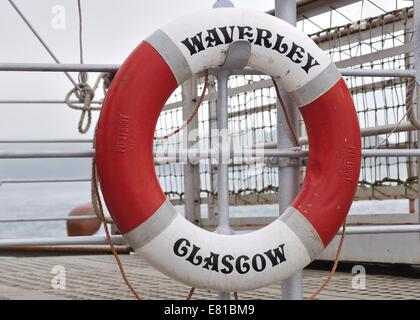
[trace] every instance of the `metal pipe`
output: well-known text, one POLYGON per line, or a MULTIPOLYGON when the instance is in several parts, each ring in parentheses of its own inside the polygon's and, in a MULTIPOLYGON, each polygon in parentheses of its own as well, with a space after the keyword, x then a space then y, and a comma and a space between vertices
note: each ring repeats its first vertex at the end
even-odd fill
POLYGON ((355 69, 343 68, 339 68, 339 70, 343 76, 364 77, 406 77, 410 78, 415 77, 415 70, 403 70, 381 69, 383 70, 375 69, 355 69))
POLYGON ((35 72, 99 72, 115 72, 119 69, 120 65, 114 64, 64 64, 60 63, 56 64, 48 63, 0 63, 0 71, 12 71, 35 72))
MULTIPOLYGON (((351 235, 372 234, 382 234, 405 233, 420 233, 420 224, 414 224, 410 225, 382 225, 360 226, 346 226, 346 235, 351 235)), ((342 234, 342 229, 340 229, 337 234, 340 235, 342 234)))
MULTIPOLYGON (((217 170, 217 189, 218 195, 217 199, 218 209, 218 225, 216 231, 221 234, 234 234, 230 226, 229 215, 229 193, 228 170, 228 163, 226 157, 226 151, 228 156, 230 152, 228 138, 228 80, 229 74, 222 71, 217 74, 217 104, 216 108, 217 116, 217 121, 219 132, 219 162, 217 170)), ((224 300, 230 299, 230 292, 219 292, 219 299, 224 300)))
MULTIPOLYGON (((286 110, 291 124, 291 129, 285 121, 285 116, 278 100, 277 103, 277 148, 287 148, 293 145, 290 131, 292 130, 298 135, 299 130, 298 123, 297 109, 293 101, 286 91, 281 90, 286 110)), ((281 215, 293 200, 298 192, 299 186, 299 167, 291 166, 284 167, 280 166, 278 169, 278 175, 279 185, 284 184, 278 190, 279 214, 281 215)), ((299 271, 281 283, 281 292, 283 300, 300 300, 303 298, 302 279, 302 272, 299 271)), ((275 0, 275 16, 289 23, 294 26, 296 25, 296 0, 275 0)))
MULTIPOLYGON (((108 244, 107 238, 103 235, 104 236, 86 236, 64 237, 48 237, 32 238, 10 239, 0 239, 0 247, 17 246, 39 246, 62 245, 99 245, 108 244)), ((114 235, 110 237, 112 241, 115 245, 122 245, 126 243, 122 235, 114 235)))
MULTIPOLYGON (((420 85, 420 38, 418 34, 418 32, 414 32, 414 47, 413 51, 414 55, 414 71, 417 84, 418 85, 420 85)), ((414 16, 414 23, 413 30, 418 31, 420 27, 420 1, 418 0, 414 0, 413 5, 414 13, 413 18, 414 16)))
POLYGON ((365 157, 404 157, 413 156, 417 157, 420 156, 420 149, 363 149, 362 152, 362 156, 365 157))
POLYGON ((10 179, 0 180, 0 186, 3 184, 17 184, 36 183, 57 183, 78 182, 90 182, 92 178, 49 178, 47 179, 10 179))
POLYGON ((412 130, 416 129, 415 128, 410 122, 403 122, 398 125, 396 124, 390 124, 379 126, 364 128, 361 129, 361 136, 364 137, 374 136, 384 134, 388 134, 392 132, 398 133, 400 132, 404 132, 412 130))
POLYGON ((77 216, 57 217, 45 217, 25 218, 4 219, 0 219, 0 223, 6 223, 37 222, 45 222, 64 221, 68 221, 89 220, 95 220, 99 218, 95 215, 88 215, 86 216, 77 216))
MULTIPOLYGON (((361 136, 363 137, 374 136, 383 134, 387 134, 391 132, 399 133, 400 132, 404 132, 416 129, 410 122, 402 122, 395 130, 396 124, 389 124, 385 125, 366 128, 361 128, 361 136)), ((19 143, 91 143, 94 141, 91 139, 22 139, 20 140, 0 140, 0 144, 19 143)), ((275 149, 277 145, 274 143, 266 143, 264 144, 259 144, 254 146, 254 148, 275 149)), ((299 138, 299 144, 303 145, 308 143, 308 138, 306 137, 299 138)))
MULTIPOLYGON (((233 234, 233 231, 230 226, 229 215, 229 193, 228 170, 228 159, 230 151, 230 147, 228 131, 228 84, 229 72, 223 69, 216 73, 217 83, 217 100, 216 104, 217 124, 219 131, 218 141, 219 149, 219 161, 217 169, 217 185, 218 197, 217 201, 218 209, 218 225, 215 232, 222 234, 233 234)), ((212 8, 234 7, 233 3, 229 0, 217 0, 212 8)), ((219 300, 230 300, 230 292, 219 292, 219 300)))
MULTIPOLYGON (((194 224, 201 226, 201 214, 200 193, 201 193, 200 170, 199 162, 188 161, 183 167, 184 199, 184 206, 185 218, 194 224)), ((193 76, 192 78, 181 84, 182 92, 182 111, 183 121, 187 121, 190 116, 194 112, 195 104, 197 100, 197 77, 193 76)), ((198 129, 198 117, 194 117, 188 126, 184 129, 183 140, 183 147, 187 150, 194 147, 194 146, 198 141, 198 137, 195 139, 188 139, 190 133, 198 129)))
MULTIPOLYGON (((410 122, 403 122, 396 128, 396 124, 390 124, 379 126, 364 128, 361 129, 361 136, 364 137, 374 136, 383 134, 387 134, 391 132, 399 133, 400 132, 404 132, 416 129, 410 122)), ((91 139, 23 139, 21 140, 0 140, 0 144, 13 143, 91 143, 94 141, 91 139)), ((255 145, 255 148, 262 148, 269 149, 276 148, 276 143, 266 143, 262 144, 255 145)), ((308 143, 308 138, 306 137, 299 138, 299 144, 303 145, 308 143)))
MULTIPOLYGON (((66 101, 62 100, 23 100, 11 99, 9 100, 0 100, 0 104, 66 104, 66 101)), ((89 103, 94 104, 101 104, 104 102, 96 100, 89 103)), ((77 103, 81 101, 75 100, 70 100, 71 103, 77 103)))
MULTIPOLYGON (((35 72, 111 72, 115 72, 119 69, 120 65, 114 64, 66 64, 36 63, 0 63, 0 71, 12 71, 35 72)), ((339 70, 343 76, 375 77, 409 77, 407 78, 415 77, 415 70, 400 70, 386 69, 382 70, 376 69, 359 69, 339 68, 339 70)), ((234 69, 229 71, 229 75, 263 75, 262 72, 248 68, 238 70, 234 69)), ((209 74, 216 75, 219 69, 209 69, 209 74)))
MULTIPOLYGON (((339 72, 344 76, 361 77, 399 77, 410 78, 415 77, 415 70, 382 69, 384 70, 374 69, 358 69, 342 68, 338 68, 339 72)), ((238 70, 230 70, 230 75, 265 75, 265 73, 249 68, 238 70)), ((209 69, 209 73, 213 74, 217 72, 216 69, 209 69)))
MULTIPOLYGON (((333 7, 337 9, 359 1, 360 0, 331 0, 327 1, 309 0, 296 0, 297 16, 298 21, 305 19, 310 18, 329 11, 333 7)), ((265 12, 266 14, 275 15, 275 9, 271 9, 265 12)))
POLYGON ((93 139, 21 139, 19 140, 0 140, 0 144, 10 144, 29 143, 93 143, 93 139))
MULTIPOLYGON (((394 124, 388 124, 384 125, 365 128, 361 128, 361 137, 367 137, 380 135, 384 134, 404 132, 412 130, 415 130, 415 127, 409 122, 403 122, 398 125, 394 124)), ((308 144, 308 137, 301 137, 298 142, 302 145, 304 144, 308 144)), ((264 146, 267 148, 272 147, 270 148, 274 148, 277 146, 274 144, 264 146)))
MULTIPOLYGON (((413 5, 414 13, 413 17, 414 23, 413 30, 415 30, 414 35, 414 46, 413 51, 414 55, 413 60, 414 64, 415 76, 414 90, 415 94, 416 104, 415 108, 416 112, 416 120, 420 119, 420 56, 420 38, 419 34, 420 26, 420 0, 414 0, 413 5)), ((416 192, 418 196, 416 210, 417 218, 420 223, 420 189, 416 192)), ((415 131, 416 141, 417 148, 420 148, 419 141, 420 143, 420 130, 415 131)), ((417 178, 420 179, 420 158, 417 158, 417 163, 416 167, 417 171, 417 178)), ((414 108, 414 98, 412 102, 414 108)), ((419 239, 420 241, 420 234, 419 239)))
MULTIPOLYGON (((108 244, 107 240, 105 236, 81 236, 77 237, 55 237, 33 238, 0 239, 0 247, 15 246, 32 246, 37 245, 41 246, 46 245, 91 245, 108 244)), ((349 235, 374 234, 383 234, 406 233, 420 233, 420 224, 414 224, 410 225, 383 225, 361 226, 348 226, 346 229, 346 234, 349 235)), ((122 235, 115 235, 111 237, 114 244, 119 245, 126 244, 122 235)), ((340 235, 342 231, 341 228, 336 235, 340 235)))
MULTIPOLYGON (((306 150, 280 149, 242 149, 230 151, 223 151, 222 158, 218 155, 222 151, 215 149, 194 149, 182 150, 175 151, 155 152, 154 155, 160 158, 162 162, 173 162, 186 160, 195 161, 201 159, 207 159, 211 158, 226 161, 226 155, 233 157, 270 157, 293 158, 307 157, 310 151, 306 150)), ((15 159, 70 158, 91 158, 95 150, 87 150, 85 151, 76 151, 72 152, 62 151, 42 151, 36 152, 4 151, 0 151, 0 159, 15 159)), ((420 149, 362 149, 362 157, 420 157, 420 149)))
MULTIPOLYGON (((384 134, 404 132, 415 130, 415 127, 409 122, 402 122, 397 128, 395 124, 389 124, 385 125, 366 128, 361 128, 361 137, 367 137, 380 135, 384 134)), ((277 143, 260 143, 262 144, 257 144, 252 147, 256 148, 273 149, 277 147, 277 143)), ((308 137, 299 137, 299 145, 308 145, 308 137)))
POLYGON ((216 232, 223 234, 232 234, 233 232, 230 226, 229 219, 229 200, 228 177, 228 159, 230 152, 229 148, 228 135, 228 98, 227 94, 228 84, 228 78, 229 74, 221 70, 217 76, 217 105, 216 109, 217 115, 217 121, 219 132, 219 161, 217 173, 218 209, 218 226, 216 232))
POLYGON ((36 158, 40 159, 47 158, 92 158, 94 151, 92 150, 85 151, 78 151, 74 152, 66 151, 41 151, 37 152, 5 151, 0 151, 0 159, 31 159, 36 158))

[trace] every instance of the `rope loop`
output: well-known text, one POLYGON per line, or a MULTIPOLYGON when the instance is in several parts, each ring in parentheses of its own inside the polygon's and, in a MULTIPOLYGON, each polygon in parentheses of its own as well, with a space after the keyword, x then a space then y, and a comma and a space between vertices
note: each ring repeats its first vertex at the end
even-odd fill
MULTIPOLYGON (((92 122, 92 111, 98 111, 102 108, 98 107, 92 106, 92 102, 96 91, 102 79, 105 84, 105 81, 109 81, 109 76, 105 73, 101 73, 96 80, 92 88, 87 82, 87 73, 81 72, 83 73, 79 73, 79 83, 68 92, 65 97, 65 104, 72 109, 76 110, 81 111, 81 114, 78 125, 78 129, 81 134, 87 133, 91 126, 92 122)), ((106 86, 104 83, 104 93, 106 93, 106 86)))

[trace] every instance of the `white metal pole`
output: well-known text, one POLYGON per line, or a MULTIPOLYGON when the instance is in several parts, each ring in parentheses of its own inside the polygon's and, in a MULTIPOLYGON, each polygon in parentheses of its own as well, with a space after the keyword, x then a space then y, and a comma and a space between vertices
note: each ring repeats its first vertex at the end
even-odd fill
MULTIPOLYGON (((200 226, 200 187, 201 189, 200 180, 200 170, 199 163, 193 163, 189 161, 183 166, 184 176, 184 201, 185 215, 186 219, 195 224, 200 226)), ((182 98, 183 102, 182 106, 183 116, 183 121, 186 121, 190 117, 194 110, 197 96, 197 77, 193 76, 192 78, 182 84, 182 98)), ((195 116, 191 121, 191 122, 183 132, 183 145, 185 150, 192 148, 198 141, 198 129, 198 116, 195 116)))
MULTIPOLYGON (((414 45, 413 49, 414 56, 415 82, 416 80, 415 88, 416 110, 416 116, 418 120, 420 116, 420 53, 420 34, 419 36, 420 28, 420 0, 414 0, 413 4, 414 8, 414 13, 413 18, 414 22, 413 26, 414 36, 414 45)), ((417 199, 417 214, 420 223, 420 190, 417 199)), ((420 156, 417 159, 417 173, 418 181, 420 181, 420 156)), ((420 135, 420 130, 417 130, 417 150, 419 149, 420 135)), ((420 233, 419 235, 419 243, 420 241, 420 233)))
MULTIPOLYGON (((228 173, 228 157, 230 157, 230 149, 226 150, 226 141, 223 141, 228 138, 228 97, 227 93, 228 87, 228 73, 222 70, 217 76, 217 105, 216 109, 217 115, 217 121, 219 132, 219 141, 218 145, 220 150, 218 159, 217 180, 217 189, 218 195, 217 199, 218 203, 218 225, 216 232, 223 234, 232 234, 233 232, 230 226, 229 217, 229 196, 228 173)), ((230 292, 219 292, 219 299, 224 300, 230 299, 230 292)))
POLYGON ((217 121, 219 132, 219 140, 218 147, 219 151, 218 162, 217 188, 218 192, 218 223, 217 232, 223 234, 233 234, 229 221, 229 199, 228 176, 228 160, 230 157, 230 150, 227 143, 228 135, 228 98, 227 94, 228 86, 228 73, 222 70, 217 77, 217 92, 218 96, 217 101, 217 121))
MULTIPOLYGON (((218 144, 218 135, 214 135, 217 131, 217 105, 216 107, 217 99, 217 94, 215 77, 209 75, 208 96, 209 97, 208 102, 209 129, 208 134, 208 148, 216 148, 218 144)), ((213 200, 217 187, 217 167, 213 163, 213 161, 209 161, 210 181, 210 189, 213 195, 213 200)), ((208 205, 208 218, 210 219, 215 218, 217 211, 217 203, 211 201, 208 205)))
MULTIPOLYGON (((298 192, 299 184, 299 167, 292 166, 278 167, 279 186, 278 190, 279 206, 280 215, 290 204, 298 192)), ((282 300, 298 300, 302 299, 302 273, 298 272, 288 279, 284 280, 281 285, 282 300)), ((281 107, 277 101, 277 144, 278 148, 287 148, 293 145, 290 133, 290 129, 287 125, 281 107)), ((284 20, 292 25, 296 25, 296 0, 275 0, 275 16, 284 20)), ((298 123, 297 110, 293 102, 284 90, 281 90, 281 93, 284 98, 286 109, 294 132, 298 133, 298 123)))
MULTIPOLYGON (((217 102, 216 107, 217 119, 217 123, 219 131, 219 141, 218 146, 220 151, 219 154, 217 175, 218 207, 218 225, 216 232, 223 234, 233 234, 231 227, 230 229, 229 214, 229 193, 228 170, 228 164, 227 160, 230 155, 230 150, 228 149, 226 154, 226 141, 224 141, 228 136, 228 79, 229 75, 228 71, 222 70, 216 74, 217 82, 217 102)), ((233 7, 232 1, 227 0, 218 0, 212 8, 233 7)), ((219 300, 230 300, 230 292, 219 292, 219 300)))

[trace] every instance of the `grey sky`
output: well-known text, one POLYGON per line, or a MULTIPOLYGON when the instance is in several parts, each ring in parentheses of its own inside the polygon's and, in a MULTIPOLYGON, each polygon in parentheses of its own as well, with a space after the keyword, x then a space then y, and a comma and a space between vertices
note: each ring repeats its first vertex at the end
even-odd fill
MULTIPOLYGON (((83 0, 85 63, 121 63, 137 44, 155 29, 173 19, 199 9, 210 8, 215 0, 156 0, 152 1, 138 0, 83 0)), ((72 138, 80 136, 77 130, 77 124, 80 113, 62 105, 0 105, 0 139, 21 138, 72 138)), ((14 0, 61 61, 65 63, 78 63, 78 29, 77 2, 73 0, 44 0, 38 1, 14 0), (53 29, 52 24, 53 14, 52 9, 58 5, 65 7, 66 27, 63 29, 53 29)), ((6 0, 0 0, 0 62, 52 62, 52 60, 6 0)), ((0 72, 0 99, 52 99, 63 100, 66 93, 73 86, 62 73, 22 73, 0 72)), ((274 0, 238 0, 234 2, 237 7, 246 7, 264 11, 273 8, 274 0)), ((360 6, 350 6, 345 12, 353 19, 360 18, 360 6)), ((382 12, 366 1, 364 15, 376 15, 382 12)), ((387 10, 395 9, 395 0, 375 1, 387 10)), ((325 15, 312 20, 323 27, 328 26, 330 20, 325 15)), ((337 23, 348 23, 340 14, 333 16, 337 23)), ((316 26, 307 26, 316 32, 316 26)), ((92 130, 85 136, 91 138, 92 130)), ((409 1, 397 1, 409 5, 409 1)), ((94 81, 94 75, 91 75, 90 82, 94 81)))
MULTIPOLYGON (((105 0, 83 0, 85 63, 121 63, 140 41, 155 29, 169 21, 190 12, 211 7, 214 0, 156 0, 152 1, 132 0, 117 1, 105 0)), ((0 139, 15 138, 46 138, 50 137, 69 138, 78 136, 77 127, 79 112, 70 110, 64 105, 14 105, 8 106, 0 105, 1 110, 0 123, 0 139)), ((78 63, 78 27, 77 4, 76 0, 44 0, 40 1, 14 0, 62 62, 78 63), (66 15, 66 29, 53 29, 52 24, 53 15, 52 10, 55 5, 64 6, 66 15)), ((53 62, 7 1, 0 0, 0 41, 3 45, 0 51, 0 62, 53 62)), ((63 99, 72 84, 62 74, 16 73, 2 72, 0 76, 0 99, 63 99)), ((240 6, 265 10, 272 8, 273 0, 240 0, 240 6)))

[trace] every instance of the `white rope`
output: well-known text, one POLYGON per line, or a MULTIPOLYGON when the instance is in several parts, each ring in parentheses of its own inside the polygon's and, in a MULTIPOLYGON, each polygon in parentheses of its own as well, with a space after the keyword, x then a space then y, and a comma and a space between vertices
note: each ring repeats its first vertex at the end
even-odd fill
POLYGON ((383 141, 376 146, 375 149, 379 149, 383 144, 387 143, 391 135, 394 134, 404 120, 404 119, 408 118, 411 124, 412 124, 417 128, 415 129, 420 129, 420 123, 413 113, 414 102, 413 101, 414 93, 416 85, 416 83, 415 79, 410 79, 407 85, 406 104, 406 111, 391 132, 388 133, 383 141))
MULTIPOLYGON (((92 122, 92 111, 99 111, 102 107, 95 107, 91 105, 96 91, 102 79, 103 81, 104 96, 112 78, 109 73, 101 73, 97 78, 92 88, 88 83, 88 74, 85 72, 80 72, 78 76, 79 83, 66 94, 65 99, 65 103, 71 108, 75 110, 81 111, 81 114, 78 125, 78 129, 81 134, 87 133, 91 126, 92 122), (76 102, 72 101, 76 100, 76 102)), ((79 25, 79 54, 80 64, 84 64, 83 39, 83 24, 82 13, 81 0, 77 0, 78 7, 79 25)))

